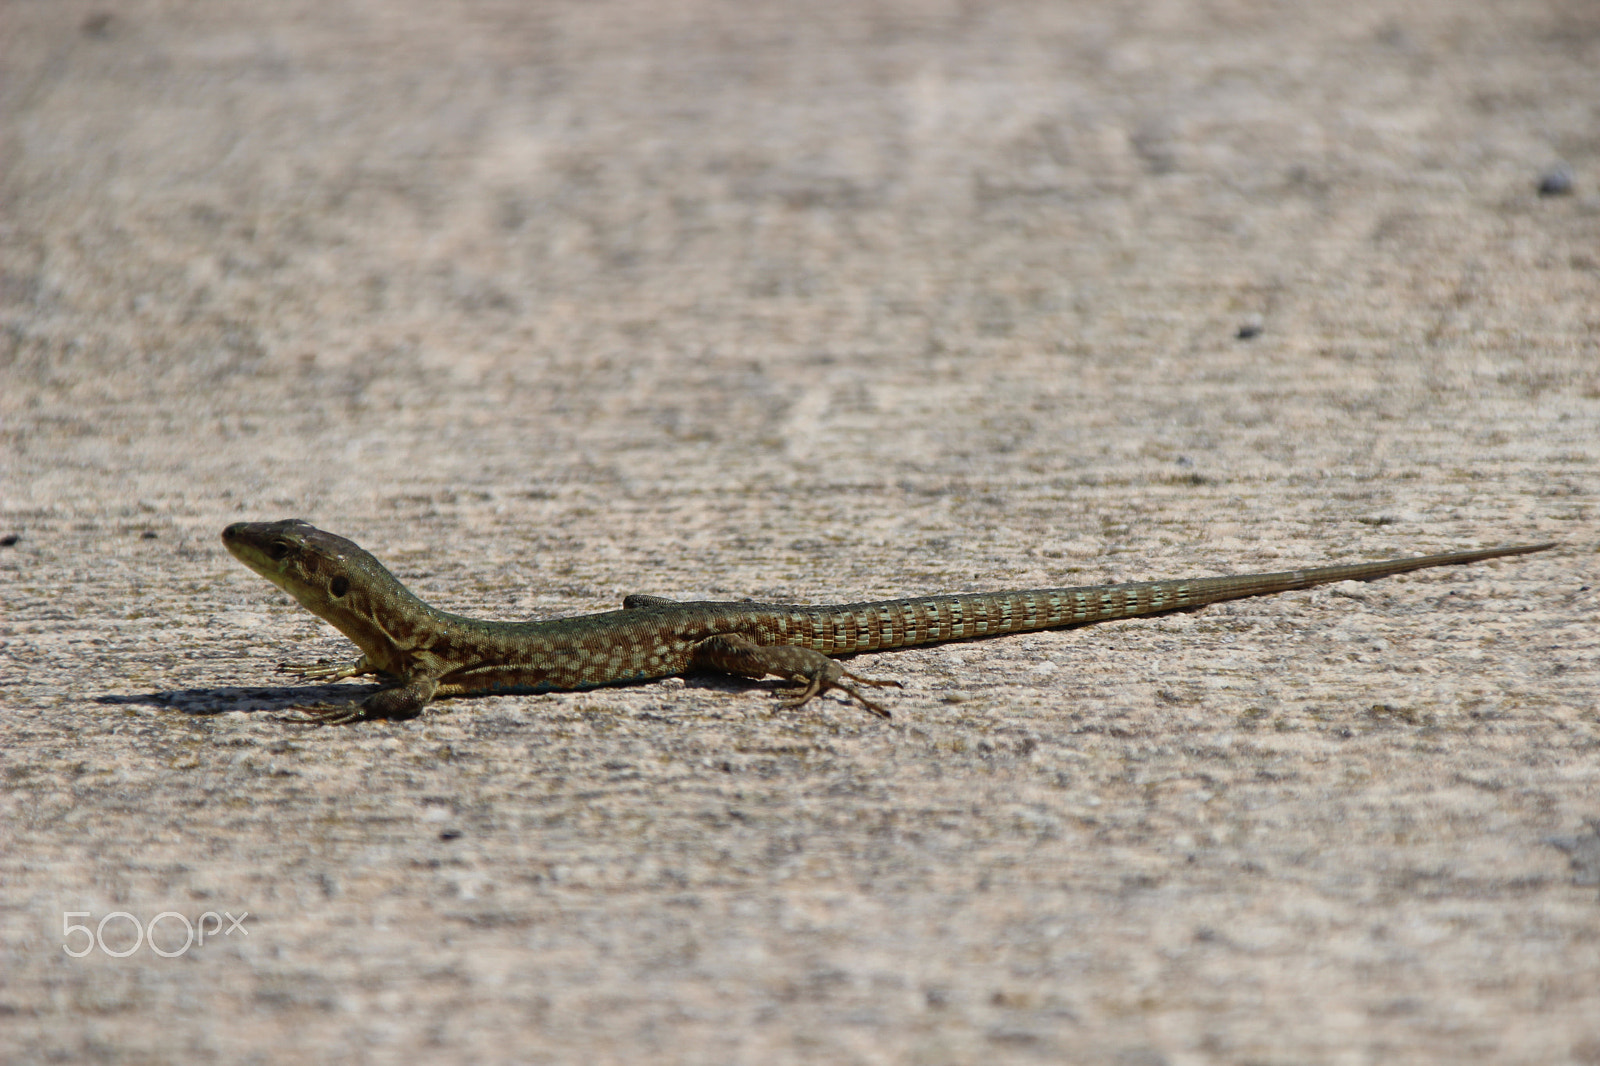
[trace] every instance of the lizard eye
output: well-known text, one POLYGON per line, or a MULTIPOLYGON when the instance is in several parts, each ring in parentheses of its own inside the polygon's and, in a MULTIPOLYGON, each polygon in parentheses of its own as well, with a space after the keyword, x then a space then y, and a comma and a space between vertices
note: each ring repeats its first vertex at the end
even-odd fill
POLYGON ((334 598, 342 598, 349 590, 349 579, 343 575, 339 575, 334 577, 330 583, 330 592, 334 598))
POLYGON ((278 540, 273 542, 268 546, 267 551, 268 556, 275 561, 282 560, 290 553, 291 547, 290 543, 284 540, 278 540))

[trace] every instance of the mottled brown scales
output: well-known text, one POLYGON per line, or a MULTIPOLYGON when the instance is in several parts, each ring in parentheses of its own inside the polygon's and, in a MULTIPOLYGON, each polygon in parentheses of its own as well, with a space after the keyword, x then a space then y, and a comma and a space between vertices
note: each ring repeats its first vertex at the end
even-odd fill
POLYGON ((296 520, 229 525, 222 537, 231 553, 350 638, 363 654, 349 666, 283 664, 282 668, 303 678, 324 681, 377 674, 391 683, 362 701, 313 715, 322 723, 415 716, 434 698, 493 693, 536 693, 651 680, 705 668, 757 679, 771 674, 804 685, 796 704, 836 688, 885 719, 889 712, 862 694, 858 686, 899 686, 849 673, 832 656, 1185 610, 1224 600, 1289 591, 1342 580, 1370 580, 1421 569, 1540 552, 1555 545, 1546 543, 1270 573, 1096 586, 921 597, 844 605, 777 605, 731 602, 680 602, 656 596, 631 595, 618 611, 539 622, 491 622, 438 611, 412 594, 372 556, 350 541, 296 520))

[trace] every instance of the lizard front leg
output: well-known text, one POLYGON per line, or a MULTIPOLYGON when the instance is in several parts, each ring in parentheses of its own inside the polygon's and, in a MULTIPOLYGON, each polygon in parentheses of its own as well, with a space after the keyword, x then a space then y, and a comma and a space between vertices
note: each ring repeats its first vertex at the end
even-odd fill
POLYGON ((321 704, 305 708, 306 718, 300 720, 319 725, 340 725, 378 719, 404 720, 418 716, 440 688, 438 679, 424 678, 381 689, 361 701, 351 701, 341 704, 321 704))
POLYGON ((889 711, 865 697, 844 679, 872 687, 904 687, 897 681, 884 681, 865 678, 847 671, 836 661, 812 649, 787 645, 758 645, 742 634, 729 633, 712 636, 699 642, 691 649, 691 665, 751 678, 773 675, 806 685, 792 706, 798 707, 827 689, 837 689, 847 694, 869 711, 886 719, 893 717, 889 711))

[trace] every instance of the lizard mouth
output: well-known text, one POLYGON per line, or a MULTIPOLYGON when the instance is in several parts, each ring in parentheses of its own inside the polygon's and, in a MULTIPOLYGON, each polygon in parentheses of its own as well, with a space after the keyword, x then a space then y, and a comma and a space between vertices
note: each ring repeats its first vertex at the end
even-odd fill
POLYGON ((284 590, 293 593, 285 561, 293 554, 293 545, 284 536, 285 527, 294 523, 260 523, 241 522, 231 524, 222 532, 222 541, 229 552, 242 563, 284 590))

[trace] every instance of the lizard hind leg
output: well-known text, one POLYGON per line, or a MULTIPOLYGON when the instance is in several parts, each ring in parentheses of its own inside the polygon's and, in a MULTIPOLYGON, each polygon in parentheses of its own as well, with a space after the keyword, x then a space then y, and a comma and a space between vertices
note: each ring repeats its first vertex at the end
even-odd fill
POLYGON ((740 634, 731 633, 712 636, 695 644, 691 654, 691 665, 751 678, 773 675, 805 685, 792 706, 799 707, 824 691, 835 689, 845 693, 872 713, 886 719, 893 717, 889 711, 861 694, 857 688, 845 680, 872 687, 903 687, 899 682, 866 678, 847 671, 836 661, 812 649, 786 645, 759 645, 740 634))

